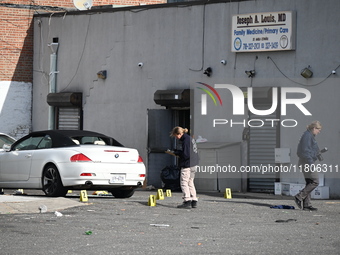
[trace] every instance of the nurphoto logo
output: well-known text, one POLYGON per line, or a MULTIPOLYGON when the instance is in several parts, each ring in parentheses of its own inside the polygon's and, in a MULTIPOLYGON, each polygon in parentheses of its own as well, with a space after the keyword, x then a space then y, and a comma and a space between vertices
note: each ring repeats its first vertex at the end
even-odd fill
MULTIPOLYGON (((278 87, 272 87, 272 103, 269 109, 255 109, 253 101, 253 87, 247 87, 247 102, 248 110, 253 114, 259 116, 266 116, 272 114, 277 110, 278 104, 278 97, 280 96, 280 116, 286 116, 287 112, 287 105, 295 105, 304 115, 308 116, 312 115, 303 104, 307 103, 311 99, 311 95, 310 91, 304 88, 294 87, 281 87, 281 93, 278 93, 278 87), (302 98, 288 98, 288 95, 293 93, 302 95, 302 98)), ((215 89, 228 89, 232 96, 233 102, 232 111, 233 115, 245 115, 244 92, 237 86, 230 84, 215 84, 214 87, 204 83, 198 82, 200 84, 205 86, 206 88, 196 87, 207 93, 201 95, 201 115, 207 115, 207 94, 212 99, 215 105, 217 105, 216 97, 222 107, 222 100, 220 95, 215 89)), ((239 122, 233 122, 231 118, 230 120, 224 119, 213 119, 213 128, 217 125, 224 125, 229 123, 231 126, 236 125, 241 125, 246 126, 246 124, 251 127, 261 127, 265 124, 263 119, 256 119, 246 120, 239 122)), ((283 127, 294 127, 298 124, 296 120, 292 119, 265 119, 265 121, 270 121, 273 128, 276 122, 280 122, 283 127)))
POLYGON ((207 113, 207 94, 208 94, 213 101, 216 106, 217 104, 217 100, 216 102, 215 95, 219 101, 219 102, 222 107, 222 103, 223 104, 220 96, 216 90, 211 86, 207 84, 199 82, 196 83, 198 83, 208 88, 208 89, 203 88, 199 87, 196 88, 200 89, 207 93, 205 94, 202 94, 201 97, 202 102, 201 109, 201 113, 202 115, 206 115, 207 113), (208 90, 209 88, 214 94, 214 95, 208 90))

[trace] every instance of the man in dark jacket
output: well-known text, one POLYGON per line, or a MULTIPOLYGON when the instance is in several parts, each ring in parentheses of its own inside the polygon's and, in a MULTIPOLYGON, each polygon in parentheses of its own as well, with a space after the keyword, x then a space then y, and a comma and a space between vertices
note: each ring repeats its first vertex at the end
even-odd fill
POLYGON ((195 186, 194 181, 195 174, 199 159, 198 154, 197 146, 195 140, 187 134, 188 129, 180 127, 176 127, 171 131, 171 136, 176 138, 181 141, 182 145, 182 150, 175 150, 173 153, 179 157, 179 166, 181 169, 180 184, 183 194, 184 203, 180 205, 179 204, 178 208, 197 208, 197 199, 195 186))
POLYGON ((319 184, 319 178, 318 174, 315 170, 313 164, 318 158, 320 151, 317 143, 315 139, 315 136, 320 133, 322 127, 319 121, 315 121, 308 125, 306 130, 300 139, 297 150, 297 154, 299 158, 298 166, 302 169, 306 183, 306 185, 294 198, 296 203, 299 208, 305 210, 315 211, 318 209, 311 206, 311 193, 319 184))

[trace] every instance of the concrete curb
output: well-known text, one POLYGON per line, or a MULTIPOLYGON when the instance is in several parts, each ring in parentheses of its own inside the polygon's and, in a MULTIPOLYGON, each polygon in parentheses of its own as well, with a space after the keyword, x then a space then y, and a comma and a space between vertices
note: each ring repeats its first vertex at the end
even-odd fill
POLYGON ((50 198, 43 198, 31 196, 6 195, 5 195, 0 195, 0 214, 6 214, 27 213, 31 213, 52 212, 59 211, 67 208, 86 205, 86 203, 79 202, 72 199, 62 197, 50 198), (44 210, 38 209, 44 206, 44 210))

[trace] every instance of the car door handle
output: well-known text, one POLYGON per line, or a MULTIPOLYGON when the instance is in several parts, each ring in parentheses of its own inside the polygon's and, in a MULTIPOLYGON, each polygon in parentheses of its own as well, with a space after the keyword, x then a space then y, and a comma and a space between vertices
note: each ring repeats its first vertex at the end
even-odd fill
POLYGON ((31 158, 32 154, 27 154, 26 153, 25 158, 31 158))

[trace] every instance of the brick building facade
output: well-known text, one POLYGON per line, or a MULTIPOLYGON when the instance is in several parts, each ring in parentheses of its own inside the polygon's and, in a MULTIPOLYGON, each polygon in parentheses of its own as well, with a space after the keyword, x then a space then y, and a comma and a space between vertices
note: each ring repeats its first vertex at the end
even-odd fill
MULTIPOLYGON (((74 8, 73 0, 20 0, 16 1, 1 1, 0 4, 0 57, 0 81, 9 81, 32 82, 32 74, 33 44, 32 46, 33 39, 32 18, 35 13, 63 11, 74 8)), ((134 5, 155 4, 166 3, 166 0, 94 0, 92 6, 113 5, 121 6, 124 5, 134 5)))
MULTIPOLYGON (((34 14, 49 13, 71 11, 77 10, 72 0, 18 0, 16 1, 4 0, 0 2, 0 103, 0 132, 7 133, 16 138, 20 138, 35 129, 32 125, 32 99, 33 73, 40 70, 33 70, 33 18, 34 14)), ((92 0, 92 6, 104 6, 111 5, 115 7, 158 4, 166 3, 166 0, 92 0)), ((76 2, 78 7, 81 1, 76 2)))

